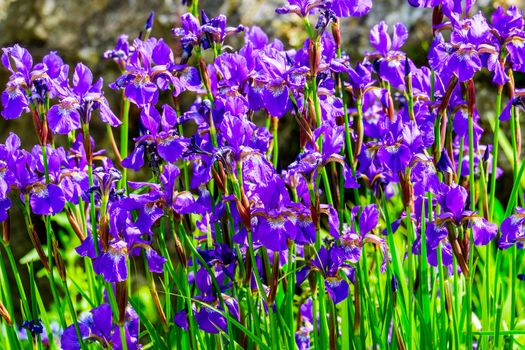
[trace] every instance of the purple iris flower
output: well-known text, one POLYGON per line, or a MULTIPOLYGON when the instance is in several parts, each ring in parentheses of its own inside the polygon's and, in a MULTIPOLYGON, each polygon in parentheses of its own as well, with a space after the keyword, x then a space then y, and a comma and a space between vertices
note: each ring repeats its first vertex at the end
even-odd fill
MULTIPOLYGON (((105 303, 89 311, 90 313, 80 317, 79 322, 79 328, 83 343, 96 343, 103 348, 110 347, 114 349, 123 349, 119 325, 115 322, 111 308, 109 304, 105 303)), ((139 338, 139 319, 137 313, 128 305, 125 315, 124 327, 127 349, 134 350, 140 349, 139 338)), ((74 325, 70 325, 63 333, 61 339, 61 345, 63 350, 74 350, 81 349, 79 340, 74 325)))
POLYGON ((323 143, 322 154, 318 152, 315 143, 307 144, 304 152, 299 155, 297 160, 289 166, 289 171, 301 173, 310 181, 316 178, 319 169, 331 162, 335 162, 340 163, 343 167, 344 184, 346 188, 357 188, 359 186, 349 167, 344 160, 340 153, 344 143, 344 126, 331 126, 325 124, 314 131, 314 143, 322 136, 323 143))
POLYGON ((312 266, 321 272, 324 276, 324 281, 327 292, 334 304, 337 304, 347 298, 349 293, 349 285, 346 279, 340 275, 340 271, 346 275, 350 281, 354 281, 354 268, 341 262, 337 252, 332 249, 328 250, 323 246, 319 251, 312 262, 312 266))
POLYGON ((464 0, 466 1, 458 0, 408 0, 409 4, 415 7, 436 7, 441 5, 444 13, 446 15, 450 18, 456 18, 463 13, 467 14, 475 3, 475 0, 464 0))
POLYGON ((375 60, 376 69, 380 77, 388 81, 393 86, 397 88, 404 87, 406 73, 404 68, 407 64, 411 67, 415 68, 412 62, 407 58, 405 53, 399 50, 405 43, 408 37, 408 29, 401 23, 395 23, 394 28, 393 35, 388 34, 388 25, 383 21, 374 26, 370 32, 370 43, 377 51, 366 55, 369 60, 375 60))
POLYGON ((182 28, 173 28, 172 32, 175 36, 180 37, 180 41, 183 49, 183 62, 187 62, 192 53, 193 47, 200 46, 204 49, 208 49, 215 44, 222 44, 227 37, 239 32, 244 31, 244 27, 240 25, 236 27, 226 27, 227 18, 222 14, 214 18, 209 19, 203 10, 201 13, 201 24, 198 19, 190 13, 187 13, 181 16, 181 20, 182 28))
MULTIPOLYGON (((442 262, 444 266, 451 268, 453 265, 453 251, 450 243, 447 239, 448 235, 447 227, 438 225, 432 222, 427 223, 425 234, 426 238, 427 259, 430 265, 437 267, 438 263, 439 244, 441 243, 442 262)), ((421 236, 418 236, 413 245, 413 250, 414 254, 421 254, 421 236)))
POLYGON ((289 56, 282 52, 275 49, 271 49, 266 52, 260 52, 259 55, 260 70, 253 76, 253 83, 249 95, 250 108, 256 110, 262 107, 266 108, 272 116, 281 117, 291 110, 292 106, 289 94, 291 85, 294 80, 289 76, 294 70, 294 68, 289 60, 289 56))
POLYGON ((322 0, 288 0, 288 5, 275 9, 276 13, 280 14, 295 13, 301 17, 305 17, 312 13, 312 12, 316 10, 323 5, 324 1, 322 0))
MULTIPOLYGON (((227 310, 226 310, 219 303, 219 297, 213 287, 212 279, 208 272, 205 268, 200 268, 195 275, 189 275, 190 284, 194 282, 201 294, 195 296, 195 300, 201 301, 195 304, 199 305, 198 311, 195 305, 192 305, 193 310, 196 321, 200 329, 211 334, 217 334, 221 332, 227 332, 227 318, 220 312, 228 312, 232 318, 239 320, 239 311, 238 302, 233 298, 223 292, 231 288, 231 283, 226 283, 224 271, 220 266, 221 261, 213 259, 214 263, 211 267, 214 272, 216 280, 221 287, 220 293, 227 310)), ((175 315, 175 322, 180 328, 187 329, 188 324, 187 317, 187 310, 183 310, 175 315)), ((216 253, 225 257, 223 253, 230 255, 223 245, 216 253)))
POLYGON ((2 94, 1 98, 4 109, 1 113, 5 119, 14 119, 19 118, 22 113, 29 112, 29 106, 35 104, 43 105, 47 97, 51 98, 55 96, 55 84, 54 79, 58 78, 64 66, 62 59, 55 52, 51 52, 43 58, 42 62, 33 66, 33 59, 27 50, 16 44, 13 47, 3 48, 3 53, 1 57, 2 65, 10 71, 11 75, 5 89, 2 94))
POLYGON ((327 2, 327 7, 334 12, 337 17, 357 17, 365 15, 371 10, 372 6, 372 0, 332 0, 327 2))
MULTIPOLYGON (((512 6, 506 11, 500 6, 492 15, 492 29, 495 33, 500 46, 505 48, 508 52, 508 56, 506 59, 510 61, 509 63, 513 70, 518 71, 525 71, 525 61, 524 57, 525 53, 525 37, 523 13, 516 6, 512 6)), ((508 81, 508 77, 505 72, 503 66, 499 74, 507 79, 501 80, 504 82, 508 81)), ((500 64, 497 68, 501 68, 500 64)))
POLYGON ((354 264, 359 262, 363 248, 366 243, 371 243, 382 250, 384 258, 381 268, 382 272, 386 270, 387 254, 387 248, 384 239, 375 234, 374 231, 378 225, 379 213, 376 205, 372 204, 364 207, 362 209, 358 206, 354 207, 351 214, 353 222, 359 221, 358 225, 359 231, 354 230, 354 225, 344 224, 342 234, 339 238, 339 244, 331 248, 331 258, 335 261, 339 261, 339 264, 343 264, 347 261, 354 264))
POLYGON ((498 245, 500 249, 506 249, 512 246, 518 242, 525 241, 525 230, 524 226, 525 222, 525 210, 520 207, 516 208, 516 213, 504 219, 500 227, 501 232, 501 236, 498 241, 498 245))
POLYGON ((129 198, 116 189, 116 183, 121 177, 119 172, 114 169, 104 169, 98 168, 93 171, 97 181, 97 185, 91 189, 97 196, 97 200, 108 199, 106 218, 99 223, 99 254, 97 255, 92 237, 88 236, 76 249, 78 254, 93 259, 93 266, 96 273, 102 275, 107 282, 122 282, 128 278, 128 272, 127 261, 128 257, 138 256, 144 248, 146 258, 149 264, 149 271, 156 273, 162 273, 164 264, 167 260, 152 249, 151 227, 160 216, 150 203, 160 199, 153 192, 129 198), (130 212, 142 209, 138 218, 134 219, 130 212), (145 220, 144 216, 150 216, 149 220, 145 220))
POLYGON ((372 0, 288 0, 288 5, 276 9, 276 13, 281 14, 294 13, 302 17, 305 17, 313 13, 319 9, 327 9, 333 11, 336 16, 339 17, 362 16, 368 13, 372 7, 372 0))
POLYGON ((295 224, 298 219, 292 207, 290 198, 283 181, 280 178, 276 177, 264 187, 259 186, 256 195, 256 202, 251 211, 253 235, 254 242, 274 251, 282 251, 288 249, 288 239, 292 240, 296 237, 298 228, 295 224))
POLYGON ((493 239, 494 239, 498 232, 498 228, 496 224, 490 223, 484 218, 478 216, 473 212, 469 210, 465 210, 465 205, 468 195, 466 190, 461 186, 457 185, 446 188, 441 200, 443 208, 443 213, 438 216, 442 223, 451 222, 458 226, 464 224, 462 223, 469 220, 472 231, 475 245, 486 245, 493 239))
POLYGON ((295 336, 296 343, 299 350, 305 350, 310 349, 310 334, 314 331, 313 324, 312 312, 313 306, 313 302, 311 298, 308 298, 300 307, 300 328, 296 331, 295 336))
POLYGON ((81 63, 76 65, 72 80, 72 85, 70 85, 67 76, 67 69, 64 70, 64 74, 60 76, 56 85, 57 93, 60 99, 59 103, 51 107, 48 113, 48 121, 50 129, 55 133, 62 134, 67 134, 72 131, 80 128, 81 124, 89 124, 92 111, 99 109, 102 121, 112 126, 116 126, 120 125, 120 121, 111 110, 108 102, 104 96, 102 90, 103 82, 101 78, 93 84, 93 75, 89 68, 81 63))
POLYGON ((499 117, 500 121, 506 121, 510 120, 511 117, 512 107, 516 107, 521 109, 525 109, 525 89, 515 89, 512 99, 511 97, 499 117))
POLYGON ((124 73, 113 83, 109 86, 115 89, 124 89, 125 94, 128 99, 139 107, 144 107, 150 104, 156 104, 158 100, 159 90, 163 90, 172 89, 175 97, 185 90, 196 91, 200 90, 201 84, 198 71, 193 67, 175 64, 173 52, 163 39, 150 38, 145 41, 136 38, 133 44, 133 51, 130 55, 125 67, 124 73))
POLYGON ((176 112, 168 105, 163 106, 162 116, 155 107, 150 105, 141 110, 141 122, 144 128, 143 135, 135 139, 136 145, 134 151, 121 163, 124 167, 139 171, 144 164, 144 157, 148 158, 150 167, 154 168, 159 166, 159 160, 162 159, 168 162, 175 162, 182 158, 189 143, 184 137, 180 136, 174 128, 178 124, 176 112))
POLYGON ((106 59, 113 59, 118 65, 123 72, 124 70, 129 58, 130 52, 130 47, 127 35, 120 35, 118 39, 114 49, 106 51, 103 56, 106 59))
POLYGON ((64 208, 65 204, 65 198, 62 190, 57 185, 53 184, 47 184, 38 183, 33 186, 31 193, 30 200, 31 207, 34 213, 38 215, 54 215, 60 212, 64 208))

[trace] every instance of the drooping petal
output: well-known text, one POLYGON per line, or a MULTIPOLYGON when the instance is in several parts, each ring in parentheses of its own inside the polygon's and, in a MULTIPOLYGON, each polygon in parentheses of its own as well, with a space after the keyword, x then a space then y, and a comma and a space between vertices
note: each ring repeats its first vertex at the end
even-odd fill
POLYGON ((474 239, 474 243, 477 245, 486 245, 495 238, 498 232, 498 226, 493 223, 489 223, 485 218, 479 217, 473 217, 470 221, 472 226, 472 230, 474 239))
POLYGON ((2 93, 2 104, 4 108, 1 114, 5 119, 18 119, 23 112, 29 112, 28 104, 27 99, 23 92, 17 88, 13 88, 9 87, 2 93))
POLYGON ((521 238, 525 236, 525 232, 523 226, 525 222, 525 216, 521 215, 512 215, 503 220, 500 227, 501 232, 501 236, 498 242, 499 249, 506 249, 516 243, 517 238, 521 238))
POLYGON ((41 184, 34 187, 31 193, 30 197, 30 201, 31 207, 34 213, 38 215, 53 215, 59 212, 64 208, 65 204, 65 199, 63 191, 57 185, 51 184, 47 185, 41 184))
POLYGON ((122 166, 126 168, 132 169, 137 172, 141 169, 144 164, 144 146, 140 145, 137 145, 133 151, 129 156, 122 160, 122 166))
POLYGON ((359 218, 359 223, 360 233, 363 237, 377 227, 379 217, 379 213, 375 204, 371 204, 364 207, 359 218))
POLYGON ((158 273, 163 273, 163 267, 167 260, 166 258, 160 255, 153 249, 147 249, 146 252, 146 256, 148 263, 149 269, 151 272, 158 273))
POLYGON ((74 130, 79 129, 81 125, 80 120, 80 116, 77 110, 78 105, 74 99, 65 99, 59 104, 51 107, 48 113, 48 120, 49 126, 54 133, 61 134, 67 134, 74 130))
POLYGON ((98 274, 102 275, 107 282, 121 282, 127 279, 128 273, 126 261, 126 252, 127 244, 123 240, 110 245, 107 251, 102 253, 94 260, 93 265, 94 271, 98 274))

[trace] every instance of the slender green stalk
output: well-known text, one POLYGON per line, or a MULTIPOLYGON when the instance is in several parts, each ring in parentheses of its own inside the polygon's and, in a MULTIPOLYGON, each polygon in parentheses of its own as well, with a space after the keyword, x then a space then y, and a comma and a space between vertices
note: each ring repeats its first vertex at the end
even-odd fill
POLYGON ((498 161, 499 141, 499 130, 500 124, 499 117, 501 113, 502 98, 503 86, 499 84, 497 94, 496 105, 495 124, 493 138, 492 161, 492 165, 490 183, 489 209, 489 220, 492 220, 494 215, 495 193, 496 185, 497 165, 498 161))
MULTIPOLYGON (((124 159, 128 156, 129 128, 129 119, 130 101, 126 97, 124 93, 122 95, 122 104, 123 102, 122 110, 122 114, 120 140, 120 154, 122 159, 124 159)), ((119 183, 119 188, 123 188, 127 186, 127 168, 122 168, 122 178, 119 183)))

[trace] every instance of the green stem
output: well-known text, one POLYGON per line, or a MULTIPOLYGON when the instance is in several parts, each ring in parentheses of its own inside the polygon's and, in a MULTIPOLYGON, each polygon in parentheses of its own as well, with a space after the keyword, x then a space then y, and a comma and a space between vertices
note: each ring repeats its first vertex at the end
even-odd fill
MULTIPOLYGON (((122 121, 120 137, 120 154, 122 159, 125 159, 128 155, 129 128, 129 119, 130 101, 126 98, 124 93, 122 97, 123 102, 122 113, 122 121)), ((127 168, 122 168, 122 178, 119 183, 119 188, 123 188, 127 187, 127 168)))
POLYGON ((498 159, 499 143, 499 132, 500 124, 499 117, 501 113, 502 97, 503 86, 499 85, 498 90, 496 102, 496 108, 495 123, 493 143, 492 158, 492 165, 490 183, 489 211, 489 220, 493 220, 494 213, 495 195, 496 182, 497 168, 498 159))

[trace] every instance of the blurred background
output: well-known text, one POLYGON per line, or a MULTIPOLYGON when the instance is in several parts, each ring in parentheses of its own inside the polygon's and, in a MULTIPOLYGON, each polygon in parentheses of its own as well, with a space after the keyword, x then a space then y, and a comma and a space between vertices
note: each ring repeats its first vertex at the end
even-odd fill
MULTIPOLYGON (((103 76, 105 84, 113 82, 120 73, 113 61, 104 61, 102 54, 113 47, 120 34, 127 34, 132 41, 142 29, 150 11, 155 11, 155 20, 151 36, 162 37, 174 48, 177 44, 171 33, 171 28, 180 24, 180 16, 187 11, 181 0, 96 0, 84 1, 62 0, 0 0, 0 46, 4 47, 18 43, 29 50, 36 63, 50 51, 57 51, 67 64, 74 66, 79 60, 89 66, 96 77, 103 76)), ((373 10, 366 17, 346 19, 341 25, 344 47, 352 58, 353 63, 358 62, 366 50, 370 50, 368 35, 371 27, 383 19, 390 24, 402 21, 410 30, 409 42, 403 48, 418 66, 426 63, 427 50, 432 39, 431 24, 432 10, 411 8, 406 0, 375 0, 373 10)), ((279 38, 289 47, 300 47, 307 36, 299 19, 296 15, 276 16, 274 9, 284 4, 286 0, 200 0, 200 7, 206 10, 210 18, 222 13, 227 15, 229 25, 234 26, 241 24, 246 26, 257 25, 263 28, 271 38, 279 38)), ((19 119, 7 122, 0 118, 0 143, 4 141, 10 130, 21 136, 25 149, 30 149, 36 141, 30 117, 26 115, 19 119)), ((17 260, 32 248, 23 227, 23 222, 16 208, 12 212, 12 242, 17 260)), ((480 79, 486 85, 478 93, 480 114, 484 118, 484 111, 493 111, 495 98, 488 74, 481 74, 480 79)), ((490 14, 497 5, 509 6, 515 5, 523 9, 525 0, 478 0, 477 7, 490 14)), ((93 134, 98 148, 109 148, 105 127, 100 124, 98 117, 93 117, 93 134)), ((280 144, 295 145, 293 121, 282 125, 280 144)), ((119 93, 106 88, 106 95, 114 111, 119 111, 119 93)), ((137 111, 132 108, 130 138, 137 136, 137 111)), ((291 160, 296 156, 298 149, 293 146, 285 149, 281 156, 291 160)), ((3 89, 8 77, 5 69, 0 69, 0 85, 3 89)), ((241 34, 228 39, 227 45, 238 46, 241 34)), ((45 232, 39 219, 35 219, 38 232, 45 232)), ((488 124, 484 121, 484 130, 490 130, 488 124)), ((47 282, 42 280, 44 289, 48 288, 47 282)), ((118 140, 118 129, 114 133, 118 140)), ((502 186, 506 183, 503 177, 502 186)))

